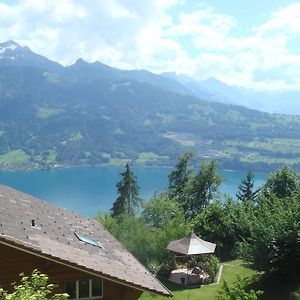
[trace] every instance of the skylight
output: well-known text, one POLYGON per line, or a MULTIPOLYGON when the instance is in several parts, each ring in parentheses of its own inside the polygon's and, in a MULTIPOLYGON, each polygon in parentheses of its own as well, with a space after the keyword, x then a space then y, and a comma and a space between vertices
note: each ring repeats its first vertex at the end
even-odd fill
POLYGON ((76 233, 74 233, 77 238, 81 241, 87 244, 88 244, 102 248, 103 248, 103 245, 98 241, 92 239, 83 235, 81 235, 75 232, 76 233))

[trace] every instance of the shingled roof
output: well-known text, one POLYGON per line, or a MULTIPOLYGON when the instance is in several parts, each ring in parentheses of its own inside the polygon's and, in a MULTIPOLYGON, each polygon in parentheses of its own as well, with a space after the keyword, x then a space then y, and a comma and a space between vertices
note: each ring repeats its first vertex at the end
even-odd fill
POLYGON ((69 266, 137 289, 167 296, 171 296, 170 292, 122 246, 100 223, 95 220, 86 218, 76 213, 52 205, 44 201, 36 199, 28 195, 0 184, 0 242, 19 247, 29 252, 69 266), (78 236, 100 242, 99 247, 86 242, 81 241, 78 236))

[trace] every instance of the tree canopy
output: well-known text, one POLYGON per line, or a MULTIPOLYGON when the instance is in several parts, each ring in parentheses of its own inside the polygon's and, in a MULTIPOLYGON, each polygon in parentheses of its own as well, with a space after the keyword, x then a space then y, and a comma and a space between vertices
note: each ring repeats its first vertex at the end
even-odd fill
POLYGON ((277 170, 270 175, 267 180, 263 188, 263 193, 266 195, 273 193, 279 198, 283 198, 288 197, 295 193, 299 193, 300 189, 300 180, 298 175, 295 170, 292 169, 286 166, 282 168, 277 170))
POLYGON ((251 250, 251 257, 257 269, 269 272, 273 272, 278 271, 291 277, 300 277, 300 200, 299 202, 300 194, 284 198, 279 198, 274 195, 260 198, 254 214, 251 219, 251 235, 246 243, 251 250))

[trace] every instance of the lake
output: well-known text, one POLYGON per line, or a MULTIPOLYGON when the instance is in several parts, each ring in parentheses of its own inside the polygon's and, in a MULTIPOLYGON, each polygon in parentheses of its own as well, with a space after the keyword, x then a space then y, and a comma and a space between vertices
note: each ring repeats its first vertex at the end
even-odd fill
MULTIPOLYGON (((0 172, 0 184, 4 184, 54 204, 80 213, 86 216, 93 216, 102 211, 109 211, 117 195, 115 184, 121 179, 119 173, 125 169, 119 167, 73 167, 71 168, 33 171, 0 172)), ((172 168, 163 167, 132 167, 133 171, 137 178, 140 189, 140 196, 147 201, 155 191, 166 189, 168 182, 167 176, 170 172, 172 168)), ((241 172, 224 170, 219 173, 224 177, 224 182, 221 187, 221 192, 230 195, 234 197, 241 181, 246 175, 246 172, 241 172)), ((267 175, 266 173, 255 173, 255 186, 257 187, 263 184, 267 175)))

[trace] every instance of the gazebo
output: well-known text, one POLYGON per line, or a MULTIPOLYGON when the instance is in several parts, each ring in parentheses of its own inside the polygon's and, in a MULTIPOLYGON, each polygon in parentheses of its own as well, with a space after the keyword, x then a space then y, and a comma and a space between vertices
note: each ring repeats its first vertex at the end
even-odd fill
POLYGON ((202 254, 213 253, 215 249, 216 245, 210 242, 201 239, 194 234, 192 231, 189 235, 184 238, 177 240, 171 241, 167 247, 168 250, 178 253, 186 255, 197 255, 202 254))
MULTIPOLYGON (((214 253, 216 244, 203 240, 195 235, 193 231, 187 236, 178 240, 171 241, 166 249, 182 255, 185 257, 204 254, 214 253)), ((168 280, 177 283, 184 285, 187 284, 189 285, 198 284, 203 280, 205 275, 201 273, 201 270, 190 270, 186 269, 180 269, 172 271, 172 272, 168 280)))

